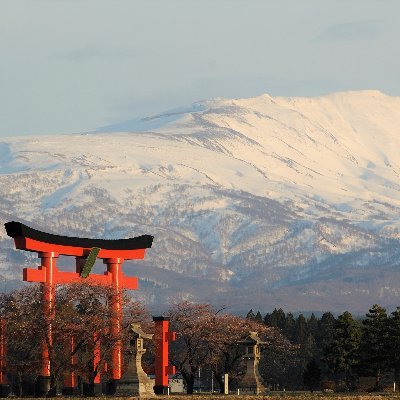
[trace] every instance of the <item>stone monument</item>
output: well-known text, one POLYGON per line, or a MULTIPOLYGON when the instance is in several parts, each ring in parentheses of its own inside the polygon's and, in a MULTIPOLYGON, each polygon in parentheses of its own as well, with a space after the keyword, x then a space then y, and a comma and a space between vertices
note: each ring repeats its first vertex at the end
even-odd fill
POLYGON ((250 331, 246 339, 238 343, 244 346, 244 354, 242 358, 246 363, 246 372, 245 374, 239 383, 239 388, 241 393, 245 394, 246 393, 259 394, 265 392, 266 390, 261 377, 258 370, 259 361, 261 356, 260 351, 261 346, 268 344, 262 341, 259 337, 257 332, 250 331))
POLYGON ((146 334, 141 328, 140 324, 131 324, 130 329, 131 334, 128 353, 128 368, 118 383, 115 395, 128 396, 150 397, 155 395, 153 390, 154 380, 150 379, 144 371, 142 367, 142 357, 146 350, 144 347, 144 339, 152 339, 153 334, 146 334))

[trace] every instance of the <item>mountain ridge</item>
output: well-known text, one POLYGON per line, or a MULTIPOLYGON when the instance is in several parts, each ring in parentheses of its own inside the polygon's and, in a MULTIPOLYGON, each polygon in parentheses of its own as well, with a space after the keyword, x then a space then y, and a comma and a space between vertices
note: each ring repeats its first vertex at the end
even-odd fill
MULTIPOLYGON (((0 213, 33 222, 42 229, 62 234, 110 238, 123 238, 147 233, 155 236, 154 245, 144 261, 129 263, 127 269, 140 271, 144 290, 137 294, 154 306, 174 297, 230 304, 236 310, 256 308, 263 304, 297 310, 324 308, 339 312, 343 306, 361 314, 374 301, 394 308, 400 294, 398 264, 400 198, 399 194, 400 158, 396 151, 400 144, 400 97, 392 97, 376 91, 329 94, 315 98, 287 98, 264 95, 248 99, 217 99, 195 103, 185 111, 168 112, 148 119, 152 129, 142 121, 137 125, 139 132, 103 132, 41 138, 7 139, 0 140, 0 213)), ((3 262, 0 272, 5 280, 13 278, 20 269, 15 260, 34 263, 34 258, 18 255, 0 229, 0 258, 3 262)))

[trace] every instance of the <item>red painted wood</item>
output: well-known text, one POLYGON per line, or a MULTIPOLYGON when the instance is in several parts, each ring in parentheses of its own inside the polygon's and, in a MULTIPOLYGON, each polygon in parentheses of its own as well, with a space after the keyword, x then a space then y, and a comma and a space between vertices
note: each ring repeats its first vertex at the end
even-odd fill
POLYGON ((169 322, 167 318, 156 317, 152 319, 155 321, 155 332, 154 336, 155 348, 155 387, 164 388, 168 388, 168 375, 175 373, 175 367, 169 365, 169 341, 173 341, 176 340, 176 332, 168 332, 169 326, 169 322))
POLYGON ((76 388, 77 384, 77 379, 76 374, 73 368, 77 363, 77 355, 72 353, 75 351, 75 338, 71 337, 68 342, 67 351, 69 351, 71 355, 70 361, 70 365, 71 369, 65 374, 64 383, 64 387, 67 388, 76 388))
POLYGON ((107 272, 111 275, 113 292, 110 300, 111 314, 111 334, 114 344, 111 353, 111 378, 118 381, 121 377, 122 371, 122 345, 121 334, 122 312, 122 294, 123 282, 122 265, 123 259, 117 258, 112 258, 103 260, 107 265, 107 272))
MULTIPOLYGON (((54 252, 63 255, 75 256, 82 257, 86 256, 91 252, 91 248, 68 246, 47 243, 24 237, 16 237, 14 240, 16 248, 18 249, 35 252, 54 252)), ((134 259, 143 259, 145 256, 146 249, 124 250, 115 250, 101 249, 97 257, 102 259, 111 258, 122 258, 127 260, 134 259)))
POLYGON ((170 375, 174 375, 176 372, 176 367, 172 365, 169 365, 167 368, 167 374, 170 375))
MULTIPOLYGON (((92 274, 87 278, 80 277, 80 273, 74 272, 68 272, 60 271, 55 267, 53 272, 54 280, 54 284, 83 283, 96 286, 108 286, 112 285, 112 274, 106 271, 104 275, 92 274)), ((44 268, 36 270, 28 268, 23 268, 23 280, 29 282, 39 282, 44 283, 46 279, 44 268)), ((138 277, 127 277, 121 272, 120 280, 121 288, 125 289, 136 290, 138 286, 138 277)))
POLYGON ((50 367, 49 348, 53 345, 52 330, 52 325, 55 315, 55 283, 56 259, 59 255, 51 251, 46 253, 42 253, 38 256, 41 258, 41 270, 44 270, 45 279, 42 288, 42 293, 43 311, 46 324, 45 333, 46 337, 43 339, 42 346, 41 375, 43 377, 50 377, 51 373, 50 367))

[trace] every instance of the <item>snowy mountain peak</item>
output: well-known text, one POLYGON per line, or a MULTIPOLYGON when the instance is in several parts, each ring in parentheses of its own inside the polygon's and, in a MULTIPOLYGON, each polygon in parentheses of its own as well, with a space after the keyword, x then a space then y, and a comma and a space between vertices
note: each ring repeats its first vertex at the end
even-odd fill
MULTIPOLYGON (((202 101, 158 115, 114 125, 90 134, 3 140, 0 144, 0 214, 34 223, 45 230, 74 235, 114 238, 129 237, 147 233, 155 236, 154 245, 145 261, 131 264, 143 280, 141 294, 151 303, 174 296, 231 304, 236 309, 254 308, 259 304, 286 306, 292 309, 350 309, 363 312, 366 304, 398 304, 399 289, 392 284, 398 279, 400 188, 400 135, 400 98, 374 91, 340 93, 312 98, 260 96, 246 99, 218 99, 202 101)), ((21 257, 12 248, 12 242, 0 232, 0 256, 4 279, 10 280, 21 267, 21 257)), ((27 256, 25 263, 36 262, 27 256)))

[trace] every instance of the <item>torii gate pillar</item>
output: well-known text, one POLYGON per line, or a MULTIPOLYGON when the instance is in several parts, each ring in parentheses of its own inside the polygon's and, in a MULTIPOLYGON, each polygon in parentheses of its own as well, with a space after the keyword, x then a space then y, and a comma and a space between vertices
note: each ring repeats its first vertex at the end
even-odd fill
MULTIPOLYGON (((38 270, 43 271, 42 298, 43 313, 45 321, 45 328, 41 351, 42 353, 40 370, 40 374, 38 378, 38 394, 47 394, 50 389, 50 380, 51 372, 50 365, 49 348, 51 348, 53 343, 52 326, 52 322, 55 316, 55 276, 57 271, 56 260, 58 258, 58 254, 53 252, 43 252, 38 254, 41 259, 41 265, 38 270)), ((24 269, 24 281, 27 274, 27 269, 24 269)))
POLYGON ((122 267, 123 259, 117 258, 109 258, 102 261, 107 265, 107 272, 111 274, 112 278, 112 287, 113 289, 110 301, 111 313, 111 335, 114 342, 111 354, 111 379, 118 381, 121 379, 122 369, 122 341, 121 334, 122 312, 122 292, 123 284, 122 267))

